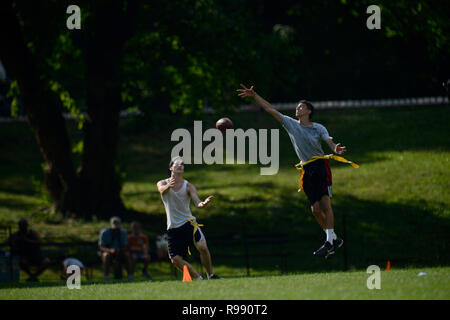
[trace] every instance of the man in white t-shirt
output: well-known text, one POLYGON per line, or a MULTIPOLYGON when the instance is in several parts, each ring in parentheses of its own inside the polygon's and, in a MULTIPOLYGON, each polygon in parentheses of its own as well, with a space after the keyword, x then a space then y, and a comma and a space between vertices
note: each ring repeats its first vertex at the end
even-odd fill
POLYGON ((168 250, 170 260, 179 270, 183 271, 183 267, 187 266, 192 279, 202 280, 202 277, 184 258, 190 250, 189 248, 196 247, 200 254, 202 264, 205 268, 208 279, 219 279, 218 275, 213 275, 211 258, 205 237, 190 210, 190 200, 192 199, 196 208, 204 208, 211 200, 214 196, 209 196, 203 202, 199 199, 196 189, 193 185, 183 178, 184 166, 184 160, 180 157, 173 158, 169 165, 170 178, 159 181, 157 185, 159 191, 165 208, 167 218, 168 250))

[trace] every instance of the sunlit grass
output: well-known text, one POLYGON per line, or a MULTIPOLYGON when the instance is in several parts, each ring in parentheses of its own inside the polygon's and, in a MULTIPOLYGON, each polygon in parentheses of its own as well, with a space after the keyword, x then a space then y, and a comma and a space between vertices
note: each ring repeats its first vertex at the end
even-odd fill
POLYGON ((368 290, 367 285, 367 279, 371 275, 363 271, 295 274, 281 276, 245 277, 229 278, 211 281, 198 281, 183 283, 179 278, 175 280, 151 282, 143 281, 133 282, 123 281, 116 283, 88 283, 82 282, 80 290, 69 290, 62 281, 51 285, 42 286, 38 284, 22 285, 15 288, 0 287, 0 299, 74 299, 167 300, 194 300, 198 299, 207 300, 270 300, 331 299, 336 300, 407 299, 450 299, 450 268, 422 268, 420 269, 393 269, 389 271, 381 270, 380 275, 380 289, 368 290), (418 276, 419 272, 426 272, 425 276, 418 276))

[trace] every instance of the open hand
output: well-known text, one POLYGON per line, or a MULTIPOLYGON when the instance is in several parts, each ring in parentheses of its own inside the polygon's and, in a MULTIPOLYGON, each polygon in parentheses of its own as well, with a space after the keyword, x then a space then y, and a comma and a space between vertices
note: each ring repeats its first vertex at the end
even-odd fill
POLYGON ((173 188, 175 185, 175 179, 172 175, 169 179, 168 186, 169 188, 173 188))
POLYGON ((203 200, 205 201, 199 203, 198 206, 200 208, 204 207, 205 206, 210 202, 213 197, 214 196, 210 196, 205 199, 207 200, 203 200))
POLYGON ((242 84, 240 84, 243 89, 238 89, 235 91, 239 92, 241 92, 237 95, 243 98, 248 97, 255 97, 256 94, 254 90, 253 91, 253 86, 249 87, 251 88, 247 88, 242 84))
POLYGON ((334 152, 337 154, 342 155, 346 152, 346 148, 345 146, 341 146, 339 142, 338 144, 336 144, 334 152))

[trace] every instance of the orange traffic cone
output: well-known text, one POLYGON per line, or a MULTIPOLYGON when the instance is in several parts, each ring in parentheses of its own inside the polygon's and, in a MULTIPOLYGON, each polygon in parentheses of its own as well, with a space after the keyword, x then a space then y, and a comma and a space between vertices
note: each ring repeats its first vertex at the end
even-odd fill
POLYGON ((390 270, 391 269, 391 265, 390 261, 387 261, 386 270, 390 270))
POLYGON ((186 265, 184 265, 183 270, 183 278, 182 282, 192 282, 192 280, 188 269, 186 265))

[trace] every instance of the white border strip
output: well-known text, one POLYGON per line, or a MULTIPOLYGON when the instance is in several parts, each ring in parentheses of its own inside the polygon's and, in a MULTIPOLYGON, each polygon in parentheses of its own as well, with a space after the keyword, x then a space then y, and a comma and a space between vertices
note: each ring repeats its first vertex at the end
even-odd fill
MULTIPOLYGON (((436 96, 434 97, 421 97, 411 98, 389 99, 375 99, 353 100, 317 101, 310 101, 316 109, 328 109, 351 108, 374 108, 389 107, 412 106, 426 106, 445 105, 449 104, 449 99, 445 96, 436 96)), ((278 110, 292 110, 296 108, 299 102, 292 102, 290 103, 275 103, 271 105, 278 110)), ((257 111, 261 109, 260 107, 253 103, 241 106, 237 112, 252 111, 257 111)), ((213 113, 213 108, 205 108, 204 113, 213 113)))
MULTIPOLYGON (((422 97, 412 98, 390 99, 378 99, 327 101, 310 101, 316 109, 328 109, 351 108, 376 108, 389 107, 412 106, 424 106, 447 105, 449 104, 449 99, 445 96, 437 96, 433 97, 422 97)), ((292 102, 290 103, 275 103, 271 105, 278 110, 291 110, 295 109, 299 102, 292 102)), ((252 104, 242 105, 238 110, 238 112, 256 111, 260 110, 260 107, 253 103, 252 104)), ((27 117, 23 116, 17 118, 5 117, 0 117, 0 123, 5 122, 22 122, 27 121, 27 117)), ((131 115, 143 116, 143 111, 138 110, 129 111, 125 110, 120 112, 120 117, 125 118, 131 115)), ((63 118, 70 120, 76 119, 79 117, 65 113, 63 118)), ((214 112, 214 108, 204 108, 203 113, 211 114, 214 112)))

